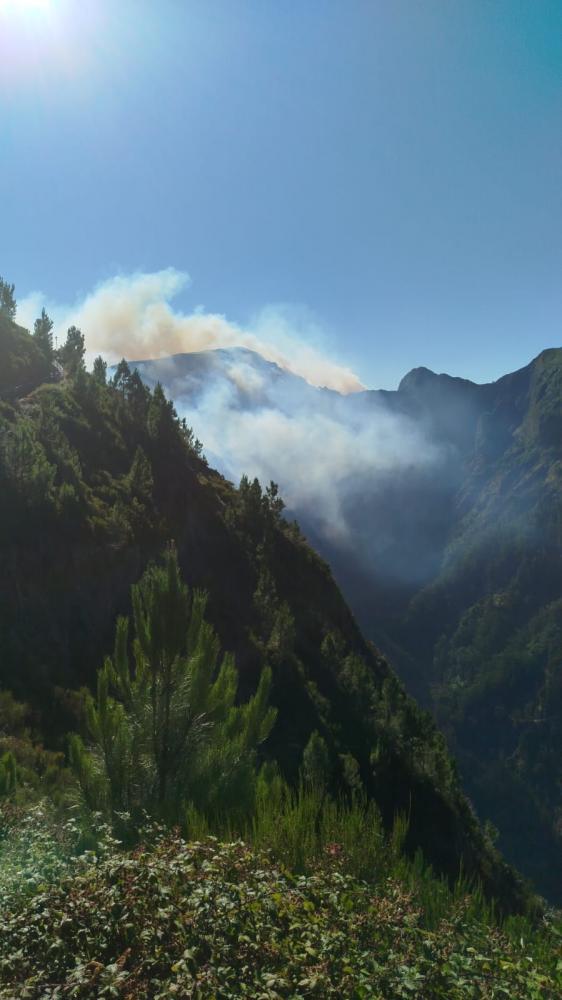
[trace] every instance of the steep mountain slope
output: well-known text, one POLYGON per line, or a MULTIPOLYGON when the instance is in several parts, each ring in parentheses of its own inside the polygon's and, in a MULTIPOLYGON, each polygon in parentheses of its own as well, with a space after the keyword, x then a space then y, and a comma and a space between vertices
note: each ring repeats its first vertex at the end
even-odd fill
MULTIPOLYGON (((378 465, 378 439, 350 483, 338 478, 338 453, 328 435, 325 448, 310 456, 311 487, 308 496, 297 496, 290 506, 316 547, 329 559, 337 579, 367 635, 389 655, 410 690, 434 711, 461 763, 464 778, 479 811, 499 828, 502 848, 552 898, 562 899, 562 818, 559 793, 562 713, 561 695, 562 487, 562 350, 547 350, 523 369, 486 386, 417 368, 404 378, 396 392, 370 391, 345 397, 311 387, 248 352, 215 352, 138 365, 143 377, 165 381, 195 423, 212 409, 217 394, 228 392, 228 413, 279 411, 310 422, 319 414, 350 430, 349 447, 364 447, 364 426, 382 426, 398 456, 404 440, 418 432, 420 449, 433 449, 431 462, 378 465), (344 542, 322 516, 322 496, 314 492, 314 464, 321 461, 334 471, 322 481, 339 499, 339 512, 349 530, 344 542), (166 365, 171 363, 177 382, 167 381, 166 365)), ((231 472, 232 458, 227 440, 223 452, 212 456, 231 472)))
POLYGON ((562 351, 546 351, 525 369, 497 382, 488 410, 479 421, 463 484, 457 498, 457 524, 439 576, 414 599, 400 626, 402 638, 410 651, 416 651, 427 681, 432 685, 434 707, 459 757, 470 791, 479 805, 500 829, 502 847, 547 891, 559 898, 562 892, 562 852, 560 798, 562 735, 562 532, 562 351))
POLYGON ((226 648, 235 651, 244 694, 253 687, 265 659, 274 666, 273 700, 280 714, 267 749, 291 779, 296 777, 305 745, 313 730, 323 733, 329 748, 333 787, 345 787, 345 776, 355 775, 379 804, 388 825, 399 810, 410 813, 409 847, 420 847, 436 868, 454 878, 461 862, 507 908, 522 907, 526 895, 479 828, 460 789, 442 738, 429 719, 409 700, 384 659, 363 638, 328 569, 294 527, 282 521, 277 493, 246 481, 238 492, 199 458, 190 429, 180 423, 158 387, 151 394, 138 378, 122 370, 113 385, 81 371, 61 385, 42 386, 0 410, 0 548, 4 571, 0 584, 2 686, 33 702, 52 745, 72 726, 70 689, 91 682, 105 652, 111 647, 115 615, 129 609, 129 588, 151 557, 157 557, 166 539, 175 538, 186 580, 210 590, 209 614, 226 648))

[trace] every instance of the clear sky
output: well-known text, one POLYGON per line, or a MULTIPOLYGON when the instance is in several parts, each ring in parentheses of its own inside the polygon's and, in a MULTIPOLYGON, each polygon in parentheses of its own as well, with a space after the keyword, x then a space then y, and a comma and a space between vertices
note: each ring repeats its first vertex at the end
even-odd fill
POLYGON ((524 364, 544 347, 562 344, 562 0, 99 0, 0 0, 0 273, 15 282, 19 297, 41 289, 55 302, 72 302, 109 277, 172 267, 190 274, 193 282, 177 301, 187 312, 199 305, 244 326, 267 305, 281 303, 307 309, 324 331, 328 350, 352 367, 367 385, 394 387, 402 374, 417 364, 483 381, 524 364))

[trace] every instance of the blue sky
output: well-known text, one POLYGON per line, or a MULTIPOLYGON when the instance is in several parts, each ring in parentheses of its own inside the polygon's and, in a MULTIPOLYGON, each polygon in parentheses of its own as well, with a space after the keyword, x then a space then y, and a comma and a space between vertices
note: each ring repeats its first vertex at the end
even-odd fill
POLYGON ((72 303, 112 276, 174 268, 190 274, 193 282, 179 293, 175 308, 223 313, 234 324, 251 325, 265 307, 282 304, 287 315, 305 316, 328 352, 354 369, 366 385, 391 387, 416 364, 485 381, 522 365, 544 347, 562 343, 562 4, 557 0, 217 0, 118 0, 0 0, 0 273, 15 282, 19 297, 41 289, 52 302, 72 303))

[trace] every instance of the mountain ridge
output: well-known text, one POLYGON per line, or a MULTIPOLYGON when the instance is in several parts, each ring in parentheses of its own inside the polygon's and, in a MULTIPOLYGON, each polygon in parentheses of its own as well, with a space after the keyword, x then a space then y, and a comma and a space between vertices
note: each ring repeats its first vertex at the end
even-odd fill
POLYGON ((526 364, 519 368, 488 381, 478 382, 460 375, 452 375, 447 372, 436 372, 426 366, 415 366, 407 371, 400 380, 396 389, 378 389, 374 387, 367 387, 354 393, 345 393, 323 386, 317 386, 307 381, 304 376, 294 373, 275 362, 267 359, 257 351, 244 346, 210 348, 196 351, 177 352, 173 354, 141 359, 129 358, 128 363, 132 369, 145 365, 156 366, 171 361, 176 362, 180 359, 195 359, 209 357, 216 355, 224 358, 235 357, 257 359, 259 364, 277 369, 293 378, 306 382, 313 389, 320 389, 339 396, 361 396, 367 393, 378 393, 393 394, 408 388, 410 382, 417 380, 418 376, 424 378, 440 379, 481 389, 486 389, 527 372, 537 364, 549 359, 556 360, 562 353, 562 347, 554 347, 544 348, 526 364))

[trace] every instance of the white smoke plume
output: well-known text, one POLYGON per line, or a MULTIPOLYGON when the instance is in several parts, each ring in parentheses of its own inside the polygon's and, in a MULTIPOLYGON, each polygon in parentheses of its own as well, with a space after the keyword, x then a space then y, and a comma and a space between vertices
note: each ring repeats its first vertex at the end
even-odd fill
POLYGON ((221 315, 196 311, 190 314, 174 311, 169 302, 189 284, 189 275, 171 268, 157 272, 115 277, 101 284, 72 308, 46 303, 41 293, 34 293, 21 302, 18 308, 18 321, 31 328, 43 304, 54 320, 57 337, 64 337, 67 326, 75 325, 83 331, 90 355, 101 354, 111 363, 123 357, 134 360, 166 357, 175 354, 196 352, 219 348, 246 347, 287 371, 301 376, 312 385, 329 387, 343 393, 357 392, 364 388, 356 374, 348 368, 333 361, 291 329, 282 311, 269 308, 258 317, 255 330, 244 330, 221 315))
POLYGON ((150 381, 161 380, 174 400, 177 410, 203 442, 208 461, 236 483, 244 473, 266 484, 271 480, 278 482, 290 513, 300 518, 304 516, 320 535, 345 548, 357 541, 357 525, 350 511, 357 497, 373 495, 387 476, 434 471, 443 464, 443 449, 431 441, 422 425, 401 414, 393 413, 365 393, 352 396, 314 388, 245 352, 218 353, 195 378, 184 366, 183 358, 172 358, 148 368, 141 367, 141 374, 150 381))
POLYGON ((380 543, 386 530, 379 518, 375 530, 364 510, 358 520, 357 507, 376 496, 389 475, 408 476, 440 475, 444 460, 443 449, 432 441, 423 425, 376 402, 349 368, 335 363, 302 338, 298 323, 292 326, 283 311, 266 309, 252 330, 243 330, 222 316, 196 311, 188 315, 173 310, 169 302, 188 284, 188 276, 171 268, 157 273, 114 278, 100 285, 73 308, 56 306, 37 293, 19 304, 18 320, 31 327, 43 303, 55 321, 59 340, 72 323, 84 331, 90 359, 100 352, 111 364, 123 357, 130 361, 156 360, 152 369, 141 365, 142 376, 160 380, 179 411, 203 443, 208 460, 236 483, 244 473, 265 483, 277 481, 290 512, 311 525, 317 534, 338 547, 353 546, 359 556, 369 557, 373 537, 380 543), (172 355, 194 354, 186 368, 185 360, 172 355), (196 351, 217 353, 195 357, 196 351), (194 375, 202 363, 205 370, 194 375))
POLYGON ((354 529, 346 514, 347 503, 351 496, 374 486, 377 478, 391 471, 404 471, 439 462, 440 453, 413 424, 384 412, 370 415, 370 419, 360 420, 346 419, 338 412, 331 415, 303 410, 290 414, 271 406, 241 412, 230 403, 228 392, 208 391, 198 408, 190 409, 180 404, 180 410, 204 442, 206 451, 228 476, 237 482, 243 472, 251 477, 256 476, 265 484, 272 480, 277 481, 290 511, 298 515, 304 512, 320 533, 335 542, 346 544, 353 541, 354 529))

